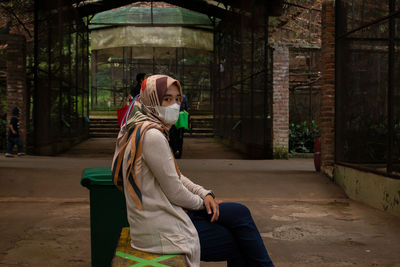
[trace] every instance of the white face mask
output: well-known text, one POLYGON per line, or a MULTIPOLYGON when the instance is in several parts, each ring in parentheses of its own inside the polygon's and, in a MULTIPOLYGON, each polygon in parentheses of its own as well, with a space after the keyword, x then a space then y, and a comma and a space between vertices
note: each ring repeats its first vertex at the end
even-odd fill
POLYGON ((179 105, 175 103, 175 104, 166 107, 160 106, 156 106, 155 108, 158 113, 160 118, 166 123, 170 125, 174 125, 177 120, 178 120, 179 116, 180 105, 179 105))

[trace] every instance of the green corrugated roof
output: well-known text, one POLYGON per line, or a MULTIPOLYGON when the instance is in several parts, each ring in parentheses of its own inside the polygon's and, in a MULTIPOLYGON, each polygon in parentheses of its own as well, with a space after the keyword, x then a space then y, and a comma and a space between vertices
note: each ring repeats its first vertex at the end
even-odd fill
MULTIPOLYGON (((148 25, 152 23, 151 16, 151 8, 147 7, 125 7, 127 8, 122 8, 110 10, 96 14, 91 21, 91 25, 89 27, 91 30, 115 24, 128 25, 133 24, 137 25, 138 24, 148 25)), ((153 8, 153 24, 164 25, 200 25, 204 28, 212 29, 212 23, 207 15, 185 9, 170 7, 165 7, 163 8, 153 8)))

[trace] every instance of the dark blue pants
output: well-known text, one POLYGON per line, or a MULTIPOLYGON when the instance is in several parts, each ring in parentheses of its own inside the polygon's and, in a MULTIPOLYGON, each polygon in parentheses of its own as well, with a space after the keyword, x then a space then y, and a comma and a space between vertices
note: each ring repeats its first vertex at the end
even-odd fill
POLYGON ((199 211, 190 211, 189 215, 199 234, 201 250, 201 261, 227 261, 229 267, 237 267, 249 266, 253 267, 262 266, 274 266, 267 252, 262 239, 247 207, 238 203, 221 203, 219 206, 220 214, 217 222, 210 223, 211 216, 207 214, 205 210, 199 211))
POLYGON ((14 145, 17 145, 18 149, 18 152, 22 152, 23 146, 22 140, 18 137, 10 137, 9 135, 8 140, 7 154, 8 153, 12 154, 13 150, 14 145))

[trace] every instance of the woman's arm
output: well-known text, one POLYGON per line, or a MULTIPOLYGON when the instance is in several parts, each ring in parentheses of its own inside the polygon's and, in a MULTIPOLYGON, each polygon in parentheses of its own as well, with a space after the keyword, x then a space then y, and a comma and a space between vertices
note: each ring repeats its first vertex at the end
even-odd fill
POLYGON ((198 210, 203 208, 203 199, 198 195, 191 193, 179 178, 176 170, 173 156, 169 147, 168 142, 162 133, 155 129, 150 129, 145 134, 143 141, 143 158, 144 160, 159 183, 163 191, 171 203, 184 208, 194 210, 198 210))
POLYGON ((184 186, 190 191, 194 194, 198 195, 203 199, 204 199, 206 195, 211 194, 212 192, 211 190, 207 190, 205 189, 201 186, 192 182, 192 181, 182 174, 181 175, 181 180, 184 186))

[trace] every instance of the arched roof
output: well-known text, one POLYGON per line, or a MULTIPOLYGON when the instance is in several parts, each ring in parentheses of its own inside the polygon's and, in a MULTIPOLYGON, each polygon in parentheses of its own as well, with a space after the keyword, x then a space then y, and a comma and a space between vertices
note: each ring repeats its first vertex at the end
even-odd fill
POLYGON ((207 15, 161 2, 155 2, 154 5, 149 3, 138 3, 114 9, 109 10, 96 14, 90 21, 89 28, 91 31, 91 46, 93 50, 105 49, 123 47, 182 47, 213 51, 213 23, 207 15))
POLYGON ((169 6, 163 7, 137 6, 130 6, 108 10, 97 14, 90 20, 90 29, 95 29, 110 26, 126 25, 139 26, 151 25, 160 26, 172 26, 174 25, 190 27, 197 27, 212 30, 212 22, 207 15, 201 13, 178 7, 169 5, 169 6))

